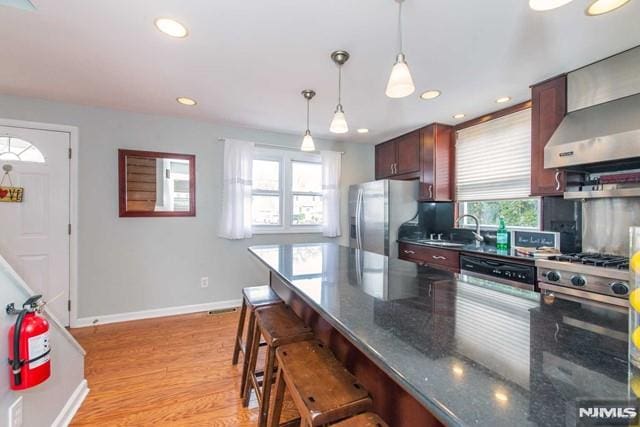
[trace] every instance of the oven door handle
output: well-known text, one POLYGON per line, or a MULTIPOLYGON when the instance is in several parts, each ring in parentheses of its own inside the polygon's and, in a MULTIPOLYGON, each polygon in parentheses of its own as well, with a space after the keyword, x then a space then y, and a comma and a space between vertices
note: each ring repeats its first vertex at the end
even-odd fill
POLYGON ((625 298, 618 298, 601 294, 585 292, 580 290, 552 285, 544 282, 540 282, 539 287, 543 295, 552 296, 557 298, 580 303, 585 303, 610 309, 626 313, 628 312, 628 300, 625 298))

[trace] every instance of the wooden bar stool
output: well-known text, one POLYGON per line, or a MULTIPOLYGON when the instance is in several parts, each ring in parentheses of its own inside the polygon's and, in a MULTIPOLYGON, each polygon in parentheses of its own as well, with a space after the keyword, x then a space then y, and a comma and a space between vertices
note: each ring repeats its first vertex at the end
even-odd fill
POLYGON ((312 339, 313 331, 303 323, 287 305, 278 304, 255 309, 256 325, 249 354, 249 365, 244 394, 243 403, 245 407, 249 404, 251 389, 255 390, 259 405, 259 427, 266 424, 275 364, 275 352, 280 346, 312 339), (264 370, 256 372, 256 367, 261 336, 265 339, 267 350, 266 362, 264 370))
POLYGON ((274 427, 279 425, 281 411, 286 387, 300 415, 303 426, 318 426, 328 424, 369 410, 373 404, 367 392, 354 376, 348 372, 327 348, 320 341, 314 340, 280 346, 276 351, 278 367, 275 396, 269 414, 269 426, 274 427))
POLYGON ((255 311, 257 308, 282 303, 282 301, 268 285, 262 286, 246 287, 242 289, 243 298, 237 332, 232 361, 235 366, 238 362, 239 353, 242 352, 243 356, 243 368, 241 382, 241 388, 240 397, 244 396, 244 390, 248 369, 249 362, 247 354, 247 349, 251 348, 255 325, 255 311), (242 337, 245 325, 247 310, 249 311, 249 315, 246 338, 244 342, 242 337))
POLYGON ((366 412, 336 423, 330 426, 337 427, 389 427, 377 414, 370 412, 366 412))

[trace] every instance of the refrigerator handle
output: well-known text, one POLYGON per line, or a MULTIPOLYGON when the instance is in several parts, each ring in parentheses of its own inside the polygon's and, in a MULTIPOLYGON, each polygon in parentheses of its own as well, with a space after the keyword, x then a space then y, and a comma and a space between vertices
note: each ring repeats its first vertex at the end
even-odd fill
POLYGON ((362 208, 363 190, 359 189, 357 194, 356 207, 356 246, 358 249, 362 249, 361 232, 361 212, 362 208))

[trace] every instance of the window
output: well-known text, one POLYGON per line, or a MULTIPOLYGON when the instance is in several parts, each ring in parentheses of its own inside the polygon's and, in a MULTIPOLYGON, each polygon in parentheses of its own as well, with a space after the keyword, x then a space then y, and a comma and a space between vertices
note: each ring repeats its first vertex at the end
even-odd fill
POLYGON ((280 178, 281 160, 254 160, 252 170, 252 181, 253 185, 252 196, 252 217, 254 226, 281 226, 280 208, 281 200, 281 187, 280 178))
POLYGON ((292 225, 307 225, 318 226, 322 225, 323 207, 323 200, 321 192, 322 180, 322 172, 320 163, 293 161, 291 162, 292 174, 292 204, 293 208, 292 217, 292 225))
MULTIPOLYGON (((540 228, 540 200, 536 198, 529 198, 531 173, 531 110, 528 109, 460 130, 457 134, 456 147, 456 192, 461 214, 472 214, 478 217, 482 226, 497 227, 500 216, 504 216, 507 227, 526 228, 540 228)), ((465 217, 463 225, 470 225, 474 223, 465 217)))
MULTIPOLYGON (((471 214, 477 217, 481 226, 485 228, 497 227, 501 216, 505 218, 505 222, 508 227, 515 228, 523 228, 540 229, 540 199, 536 198, 529 198, 527 199, 466 202, 460 203, 460 215, 467 214, 471 214)), ((475 223, 469 218, 463 218, 463 226, 475 226, 475 223)))
POLYGON ((302 153, 279 150, 257 149, 254 158, 252 172, 252 219, 255 233, 284 232, 320 232, 323 220, 322 170, 319 156, 302 153))
POLYGON ((9 161, 21 161, 28 162, 45 163, 45 159, 42 153, 32 144, 22 139, 11 137, 0 137, 0 160, 9 161))

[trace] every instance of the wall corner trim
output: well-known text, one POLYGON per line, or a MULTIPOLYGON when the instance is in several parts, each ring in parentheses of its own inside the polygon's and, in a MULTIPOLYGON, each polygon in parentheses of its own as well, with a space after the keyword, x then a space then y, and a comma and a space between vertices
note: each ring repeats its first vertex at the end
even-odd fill
POLYGON ((98 316, 78 318, 73 324, 71 328, 77 328, 102 325, 105 324, 138 320, 153 318, 179 315, 214 310, 220 310, 238 307, 243 303, 241 299, 230 300, 189 305, 146 310, 133 312, 121 313, 98 316))
POLYGON ((67 427, 71 422, 73 418, 88 394, 90 390, 86 379, 83 379, 71 395, 67 402, 53 422, 51 427, 67 427))

